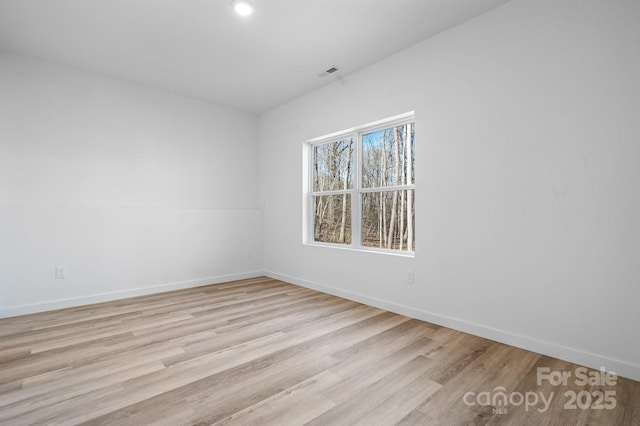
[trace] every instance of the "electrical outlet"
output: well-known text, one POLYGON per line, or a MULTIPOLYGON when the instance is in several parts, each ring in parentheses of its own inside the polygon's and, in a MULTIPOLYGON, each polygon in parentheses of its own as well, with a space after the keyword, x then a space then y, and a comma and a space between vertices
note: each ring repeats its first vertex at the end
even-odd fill
POLYGON ((251 260, 251 258, 252 260, 255 256, 254 252, 250 250, 250 251, 247 252, 247 259, 251 260))
POLYGON ((55 278, 58 279, 65 279, 67 274, 67 270, 66 266, 56 266, 55 269, 55 278))
POLYGON ((414 272, 409 270, 408 269, 406 276, 406 283, 411 284, 415 283, 414 282, 414 272))

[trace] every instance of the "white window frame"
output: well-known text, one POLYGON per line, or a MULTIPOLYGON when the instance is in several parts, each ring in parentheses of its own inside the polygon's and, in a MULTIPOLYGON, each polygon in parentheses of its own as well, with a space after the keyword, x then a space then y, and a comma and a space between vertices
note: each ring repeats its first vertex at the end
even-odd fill
MULTIPOLYGON (((362 135, 393 127, 409 124, 413 124, 415 133, 415 116, 414 111, 389 118, 310 140, 305 143, 304 156, 306 160, 304 188, 305 198, 303 229, 303 243, 308 245, 380 253, 409 257, 414 257, 415 251, 391 249, 363 246, 362 241, 362 195, 366 193, 373 193, 400 190, 414 190, 414 202, 413 207, 415 211, 415 183, 383 187, 367 188, 362 188, 362 135), (353 155, 355 166, 351 189, 345 189, 326 191, 313 191, 314 147, 335 142, 353 137, 356 146, 353 155), (351 243, 337 243, 314 241, 314 206, 313 201, 315 196, 341 195, 351 194, 351 243)), ((415 147, 415 137, 413 141, 415 147)))

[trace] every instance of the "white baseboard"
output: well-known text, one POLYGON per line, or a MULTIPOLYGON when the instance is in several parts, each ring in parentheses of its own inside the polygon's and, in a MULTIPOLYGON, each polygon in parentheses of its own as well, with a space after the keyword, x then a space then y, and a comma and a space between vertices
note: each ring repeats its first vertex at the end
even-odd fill
POLYGON ((612 371, 619 375, 633 380, 640 381, 640 365, 565 346, 552 342, 544 341, 498 329, 425 311, 347 291, 283 274, 270 271, 264 271, 263 275, 344 298, 410 317, 478 336, 580 365, 596 369, 603 367, 608 371, 612 371))
POLYGON ((259 277, 264 275, 262 271, 252 271, 252 272, 224 275, 187 281, 162 284, 117 291, 57 300, 33 304, 0 308, 0 318, 29 314, 85 305, 98 303, 127 298, 164 292, 221 283, 231 281, 259 277))

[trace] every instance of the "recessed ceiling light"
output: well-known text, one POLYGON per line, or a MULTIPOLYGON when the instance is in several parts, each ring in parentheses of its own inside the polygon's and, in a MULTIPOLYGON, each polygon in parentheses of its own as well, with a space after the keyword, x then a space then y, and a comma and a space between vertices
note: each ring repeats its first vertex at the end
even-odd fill
POLYGON ((248 16, 252 14, 254 10, 254 5, 250 2, 247 0, 233 0, 232 5, 234 9, 239 15, 244 16, 248 16))

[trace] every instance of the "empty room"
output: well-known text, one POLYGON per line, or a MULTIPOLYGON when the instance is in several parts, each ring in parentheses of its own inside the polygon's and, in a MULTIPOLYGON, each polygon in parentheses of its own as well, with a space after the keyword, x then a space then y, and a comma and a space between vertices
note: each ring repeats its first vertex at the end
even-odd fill
POLYGON ((639 426, 640 417, 640 0, 0 0, 0 425, 572 425, 639 426))

